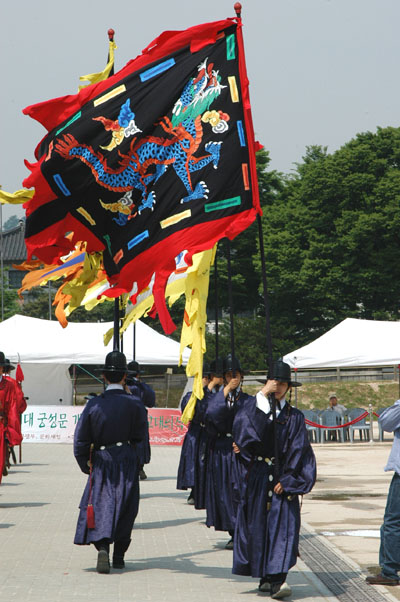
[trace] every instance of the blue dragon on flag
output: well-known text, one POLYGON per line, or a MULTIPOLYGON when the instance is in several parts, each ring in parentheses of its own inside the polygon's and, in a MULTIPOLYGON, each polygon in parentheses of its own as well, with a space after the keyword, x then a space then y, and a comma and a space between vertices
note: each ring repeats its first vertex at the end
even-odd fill
MULTIPOLYGON (((222 142, 210 141, 204 145, 206 153, 201 156, 195 156, 203 140, 203 123, 209 123, 214 133, 218 134, 227 131, 229 116, 221 111, 209 110, 210 106, 225 87, 220 82, 221 78, 213 68, 213 63, 208 64, 206 60, 198 66, 198 74, 187 82, 180 97, 174 105, 171 118, 164 116, 159 122, 167 137, 147 136, 137 141, 137 136, 131 141, 128 155, 118 151, 121 158, 119 168, 114 170, 110 168, 104 155, 85 144, 81 144, 70 134, 66 134, 54 144, 54 150, 67 160, 78 159, 90 168, 94 177, 99 185, 111 191, 125 193, 116 203, 100 203, 104 208, 119 214, 115 221, 121 226, 145 209, 153 209, 157 196, 152 188, 170 166, 184 185, 187 193, 179 202, 184 203, 198 199, 207 199, 208 188, 204 181, 199 181, 193 189, 191 175, 211 163, 216 170, 219 162, 222 142), (141 202, 137 208, 131 197, 133 188, 141 192, 141 202)), ((129 98, 121 107, 118 120, 114 121, 101 117, 95 117, 113 134, 109 145, 99 147, 110 152, 125 139, 141 131, 134 122, 135 115, 130 108, 129 98)))

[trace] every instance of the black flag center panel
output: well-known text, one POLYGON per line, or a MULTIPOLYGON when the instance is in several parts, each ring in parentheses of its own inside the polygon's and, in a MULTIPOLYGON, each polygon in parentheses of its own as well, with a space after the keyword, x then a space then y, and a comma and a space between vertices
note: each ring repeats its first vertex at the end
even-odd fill
MULTIPOLYGON (((134 61, 108 80, 99 94, 83 103, 76 112, 59 124, 43 139, 37 150, 38 164, 31 166, 32 176, 24 182, 35 186, 35 196, 27 210, 26 242, 29 251, 44 259, 55 258, 65 251, 65 234, 72 229, 76 239, 88 241, 88 251, 103 249, 104 266, 113 288, 109 292, 110 296, 131 291, 133 283, 139 292, 156 273, 161 290, 175 266, 175 257, 186 248, 191 253, 211 248, 216 241, 225 236, 232 238, 251 224, 259 207, 255 169, 254 142, 242 52, 237 34, 237 24, 228 19, 212 41, 194 53, 189 42, 136 70, 134 61)), ((159 54, 170 47, 160 43, 159 54)))

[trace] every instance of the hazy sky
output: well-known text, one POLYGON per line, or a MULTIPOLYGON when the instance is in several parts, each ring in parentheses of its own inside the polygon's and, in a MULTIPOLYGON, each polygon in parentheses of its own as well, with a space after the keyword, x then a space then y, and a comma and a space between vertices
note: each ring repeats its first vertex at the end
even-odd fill
MULTIPOLYGON (((400 38, 398 31, 400 20, 400 0, 242 0, 245 48, 256 137, 270 152, 272 168, 288 173, 304 154, 306 145, 321 144, 334 151, 361 131, 375 131, 377 126, 400 126, 400 38)), ((0 183, 9 193, 21 187, 23 179, 29 174, 23 160, 34 161, 33 150, 46 131, 42 126, 22 114, 24 106, 78 91, 79 76, 104 69, 108 49, 107 29, 111 27, 116 31, 116 70, 120 69, 164 30, 185 28, 197 24, 234 16, 234 0, 204 0, 197 2, 178 0, 117 1, 93 0, 34 0, 15 0, 1 3, 0 13, 1 33, 0 39, 2 84, 0 123, 0 183)), ((22 208, 4 207, 3 221, 13 214, 22 215, 22 208)))

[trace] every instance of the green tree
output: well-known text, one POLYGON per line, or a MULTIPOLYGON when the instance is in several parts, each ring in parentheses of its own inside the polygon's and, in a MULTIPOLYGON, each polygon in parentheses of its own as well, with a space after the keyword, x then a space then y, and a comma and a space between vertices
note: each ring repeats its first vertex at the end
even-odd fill
MULTIPOLYGON (((29 298, 24 300, 19 313, 26 316, 49 320, 51 315, 51 319, 56 320, 53 306, 49 304, 49 293, 48 288, 39 287, 30 291, 29 298)), ((51 302, 52 303, 56 289, 52 287, 51 302)))
MULTIPOLYGON (((1 285, 0 296, 0 303, 4 319, 8 319, 20 311, 20 306, 21 302, 19 301, 18 296, 16 289, 9 288, 8 283, 8 274, 7 276, 8 269, 4 268, 2 275, 0 270, 0 281, 1 285)), ((1 319, 1 313, 0 315, 0 321, 1 319)))
POLYGON ((10 230, 17 227, 19 224, 19 219, 16 215, 12 215, 7 219, 3 225, 3 230, 5 231, 10 230))
MULTIPOLYGON (((263 299, 258 287, 261 279, 259 267, 254 259, 258 254, 258 225, 256 220, 251 226, 241 233, 230 243, 231 251, 231 268, 233 303, 233 309, 235 314, 254 316, 259 310, 263 303, 263 299)), ((265 208, 273 202, 277 194, 282 190, 283 184, 282 174, 274 170, 268 171, 270 160, 269 153, 264 150, 257 152, 256 161, 260 198, 260 205, 265 208)), ((228 282, 227 255, 228 242, 225 238, 218 243, 217 261, 218 279, 218 307, 225 311, 229 311, 228 282)), ((215 279, 212 271, 210 281, 210 287, 208 305, 208 317, 213 320, 215 315, 215 279)))
MULTIPOLYGON (((398 236, 400 221, 399 205, 400 197, 400 128, 389 128, 360 134, 333 154, 328 154, 326 148, 314 146, 307 148, 306 155, 293 176, 286 178, 285 185, 268 208, 263 221, 264 239, 267 258, 267 274, 270 292, 272 322, 281 321, 284 331, 294 333, 291 343, 284 353, 317 337, 346 317, 399 319, 400 270, 398 236)), ((254 261, 259 265, 257 256, 254 261)))

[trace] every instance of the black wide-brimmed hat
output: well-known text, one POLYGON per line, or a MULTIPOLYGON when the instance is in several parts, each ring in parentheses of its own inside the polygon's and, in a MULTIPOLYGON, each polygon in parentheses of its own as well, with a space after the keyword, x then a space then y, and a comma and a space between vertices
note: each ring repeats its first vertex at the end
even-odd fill
POLYGON ((7 358, 5 359, 5 363, 4 367, 9 370, 10 370, 10 371, 15 369, 15 366, 11 364, 10 360, 7 358))
POLYGON ((239 371, 242 375, 243 371, 241 367, 239 359, 233 356, 232 358, 232 354, 228 354, 224 359, 224 363, 223 368, 224 374, 229 371, 239 371))
POLYGON ((4 353, 0 351, 0 367, 3 367, 7 365, 5 355, 4 353))
POLYGON ((210 374, 212 374, 218 377, 223 377, 224 363, 222 358, 218 357, 210 362, 210 366, 209 370, 210 374))
POLYGON ((132 360, 134 361, 129 362, 127 366, 128 370, 128 375, 136 377, 136 376, 140 375, 141 370, 140 369, 140 364, 136 360, 132 360))
POLYGON ((272 371, 271 369, 263 380, 259 379, 257 381, 263 384, 268 380, 275 380, 283 382, 287 382, 289 386, 294 387, 300 386, 303 384, 295 380, 294 382, 291 378, 291 369, 289 365, 281 360, 278 360, 273 363, 272 371))
POLYGON ((105 359, 105 365, 101 368, 101 372, 127 372, 128 370, 126 358, 123 352, 117 351, 113 351, 108 353, 105 359))

